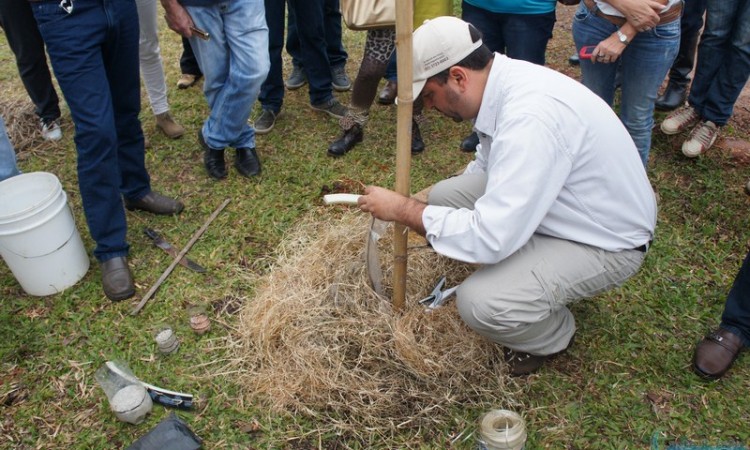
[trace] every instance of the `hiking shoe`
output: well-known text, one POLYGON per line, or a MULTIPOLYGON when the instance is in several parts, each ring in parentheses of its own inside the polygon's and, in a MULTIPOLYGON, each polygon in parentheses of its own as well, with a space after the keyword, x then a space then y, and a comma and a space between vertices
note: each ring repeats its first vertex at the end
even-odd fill
POLYGON ((662 123, 660 128, 664 134, 673 135, 688 129, 700 121, 700 117, 696 110, 691 106, 688 105, 678 109, 669 115, 662 123))
POLYGON ((311 108, 317 111, 324 112, 335 118, 340 119, 346 115, 347 111, 347 107, 343 105, 334 97, 326 102, 318 104, 311 104, 311 108))
POLYGON ((701 121, 693 130, 686 141, 682 144, 682 152, 686 157, 693 158, 698 156, 708 150, 715 142, 719 134, 719 127, 711 121, 701 121))
POLYGON ((48 120, 41 119, 41 132, 44 139, 50 141, 59 141, 62 137, 62 133, 58 123, 56 119, 48 120))
POLYGON ((293 70, 289 77, 286 79, 285 84, 286 88, 290 90, 295 90, 305 85, 307 82, 306 76, 303 69, 297 65, 293 65, 293 70))
POLYGON ((340 92, 344 92, 350 90, 352 86, 351 81, 346 72, 346 68, 344 64, 334 67, 333 67, 331 71, 332 79, 332 85, 333 89, 340 92))
POLYGON ((263 109, 259 117, 254 121, 254 127, 256 134, 266 134, 270 132, 274 127, 277 115, 277 114, 272 111, 267 109, 263 109))
POLYGON ((156 122, 156 126, 169 138, 176 139, 180 137, 185 133, 185 129, 181 125, 177 123, 171 115, 169 111, 163 113, 155 115, 156 122))

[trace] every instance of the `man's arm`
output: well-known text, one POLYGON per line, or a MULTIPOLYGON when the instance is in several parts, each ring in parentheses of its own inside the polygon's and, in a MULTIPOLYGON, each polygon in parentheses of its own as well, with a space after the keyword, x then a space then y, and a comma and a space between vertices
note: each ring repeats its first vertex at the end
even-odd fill
POLYGON ((192 37, 193 34, 190 27, 194 25, 192 19, 184 7, 176 0, 161 0, 161 3, 165 11, 165 18, 170 29, 176 32, 182 36, 188 38, 192 37))
POLYGON ((358 199, 358 205, 362 211, 371 213, 375 217, 381 220, 398 222, 408 227, 414 231, 424 236, 425 230, 422 220, 422 213, 427 205, 419 201, 402 195, 390 190, 374 186, 369 186, 365 189, 365 193, 358 199))

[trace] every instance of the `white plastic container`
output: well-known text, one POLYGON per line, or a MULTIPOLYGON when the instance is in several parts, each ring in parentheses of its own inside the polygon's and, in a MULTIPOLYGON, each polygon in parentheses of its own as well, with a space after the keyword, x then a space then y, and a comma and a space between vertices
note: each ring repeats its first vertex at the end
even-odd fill
POLYGON ((44 296, 58 293, 78 282, 87 273, 90 262, 67 202, 67 197, 57 177, 51 173, 41 172, 34 172, 17 175, 0 182, 0 254, 25 292, 35 296, 44 296))

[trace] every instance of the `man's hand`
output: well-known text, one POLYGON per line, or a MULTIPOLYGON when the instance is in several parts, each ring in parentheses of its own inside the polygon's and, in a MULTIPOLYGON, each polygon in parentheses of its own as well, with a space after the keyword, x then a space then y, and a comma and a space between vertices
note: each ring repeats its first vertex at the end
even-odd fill
POLYGON ((666 2, 661 2, 657 0, 607 0, 607 2, 624 15, 628 22, 632 24, 636 30, 640 32, 647 31, 656 26, 659 22, 659 14, 665 6, 666 2))
POLYGON ((160 0, 165 11, 165 18, 169 28, 186 38, 190 38, 193 34, 190 27, 194 25, 192 19, 184 7, 176 0, 160 0))
POLYGON ((393 191, 379 187, 373 186, 369 186, 365 189, 365 193, 358 200, 358 206, 362 211, 371 213, 375 217, 381 220, 388 221, 394 221, 402 224, 423 235, 426 233, 422 222, 422 213, 426 206, 426 204, 404 196, 393 191))

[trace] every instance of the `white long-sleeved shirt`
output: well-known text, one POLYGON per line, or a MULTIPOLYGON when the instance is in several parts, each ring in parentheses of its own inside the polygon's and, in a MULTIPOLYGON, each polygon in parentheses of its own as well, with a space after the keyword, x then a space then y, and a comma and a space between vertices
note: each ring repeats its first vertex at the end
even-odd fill
POLYGON ((577 81, 545 67, 495 54, 474 128, 480 139, 475 159, 468 166, 465 173, 486 173, 488 178, 485 192, 476 202, 473 210, 431 205, 427 206, 422 216, 427 238, 437 253, 462 261, 487 264, 499 262, 516 251, 536 233, 587 244, 612 252, 636 248, 653 239, 656 220, 656 206, 654 194, 636 148, 630 136, 612 109, 597 96, 577 81))

